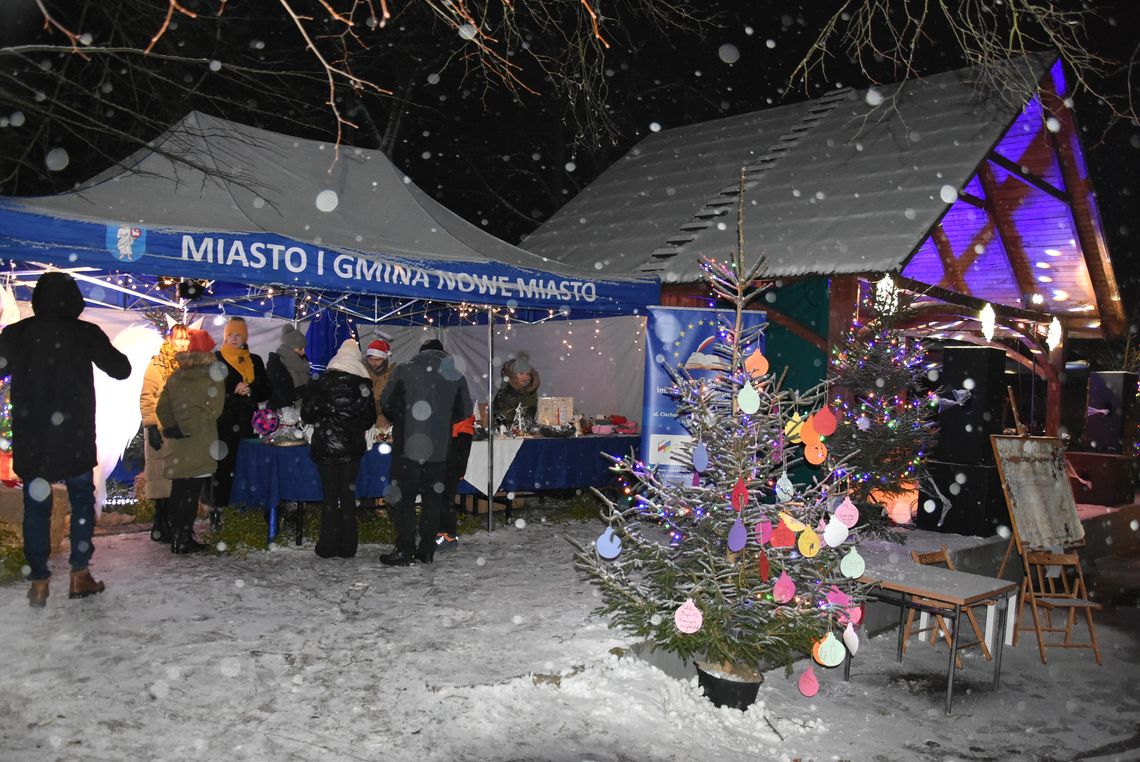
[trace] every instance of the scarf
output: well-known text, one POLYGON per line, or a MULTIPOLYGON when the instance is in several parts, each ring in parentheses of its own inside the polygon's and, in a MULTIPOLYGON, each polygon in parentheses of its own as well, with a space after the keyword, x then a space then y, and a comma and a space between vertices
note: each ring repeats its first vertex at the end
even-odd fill
POLYGON ((223 344, 220 350, 223 360, 240 373, 243 381, 248 384, 252 383, 254 379, 254 370, 252 360, 248 350, 235 348, 227 344, 223 344))
POLYGON ((297 354, 292 348, 282 345, 277 351, 278 356, 290 376, 295 388, 299 388, 311 380, 311 370, 310 365, 306 358, 297 354))

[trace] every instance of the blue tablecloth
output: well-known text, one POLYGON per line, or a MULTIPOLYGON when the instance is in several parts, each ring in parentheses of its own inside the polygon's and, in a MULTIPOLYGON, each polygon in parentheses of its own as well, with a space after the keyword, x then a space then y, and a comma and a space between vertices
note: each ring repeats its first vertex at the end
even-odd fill
MULTIPOLYGON (((610 464, 600 453, 622 456, 639 446, 639 436, 590 436, 571 438, 527 438, 503 480, 500 491, 539 491, 609 485, 614 477, 608 470, 610 464)), ((323 497, 319 477, 306 444, 283 447, 264 444, 257 440, 243 440, 239 446, 230 503, 239 506, 275 509, 281 501, 319 502, 323 497)), ((382 453, 374 446, 363 459, 356 483, 357 496, 363 498, 382 497, 387 486, 391 455, 382 453)), ((464 482, 459 490, 468 494, 479 491, 464 482)), ((483 474, 469 474, 472 480, 478 484, 485 478, 483 474)))

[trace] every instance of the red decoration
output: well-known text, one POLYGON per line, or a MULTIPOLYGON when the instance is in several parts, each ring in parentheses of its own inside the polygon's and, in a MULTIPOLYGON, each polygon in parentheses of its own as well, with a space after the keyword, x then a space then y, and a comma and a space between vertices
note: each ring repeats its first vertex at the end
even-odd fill
POLYGON ((771 546, 775 548, 787 548, 794 547, 796 540, 795 534, 791 530, 785 523, 781 521, 777 525, 773 531, 770 542, 771 546))
POLYGON ((837 421, 835 416, 827 405, 823 405, 811 418, 814 427, 817 433, 823 436, 829 436, 835 432, 837 425, 837 421))
POLYGON ((733 508, 738 512, 742 510, 747 501, 748 496, 748 492, 744 482, 743 477, 740 477, 733 489, 731 495, 731 500, 733 508))
POLYGON ((762 550, 759 555, 758 564, 761 581, 765 583, 769 581, 770 575, 770 569, 769 560, 765 552, 762 550))

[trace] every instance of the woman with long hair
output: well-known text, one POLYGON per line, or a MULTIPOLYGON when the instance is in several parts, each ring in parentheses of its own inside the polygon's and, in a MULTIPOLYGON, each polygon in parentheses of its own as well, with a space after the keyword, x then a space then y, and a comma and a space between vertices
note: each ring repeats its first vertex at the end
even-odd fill
POLYGON ((144 497, 154 502, 154 518, 151 531, 151 540, 168 543, 172 540, 168 514, 168 504, 171 491, 171 482, 163 473, 169 449, 163 449, 164 442, 156 412, 156 406, 167 381, 178 367, 177 354, 186 351, 189 343, 188 327, 178 322, 170 327, 158 354, 154 355, 145 370, 140 397, 140 410, 144 432, 144 497))

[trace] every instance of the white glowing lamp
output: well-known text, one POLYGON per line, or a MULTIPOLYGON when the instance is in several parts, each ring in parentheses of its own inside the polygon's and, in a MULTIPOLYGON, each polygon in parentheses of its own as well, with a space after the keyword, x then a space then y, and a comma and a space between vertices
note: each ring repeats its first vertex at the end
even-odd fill
POLYGON ((875 284, 875 301, 876 305, 880 311, 886 314, 893 314, 898 309, 898 291, 889 273, 887 274, 875 284))
POLYGON ((1062 327, 1057 317, 1054 317, 1049 326, 1046 337, 1046 343, 1051 353, 1061 344, 1062 336, 1062 327))
POLYGON ((996 313, 991 305, 987 303, 980 312, 979 316, 983 335, 987 341, 991 341, 994 335, 996 319, 996 313))

